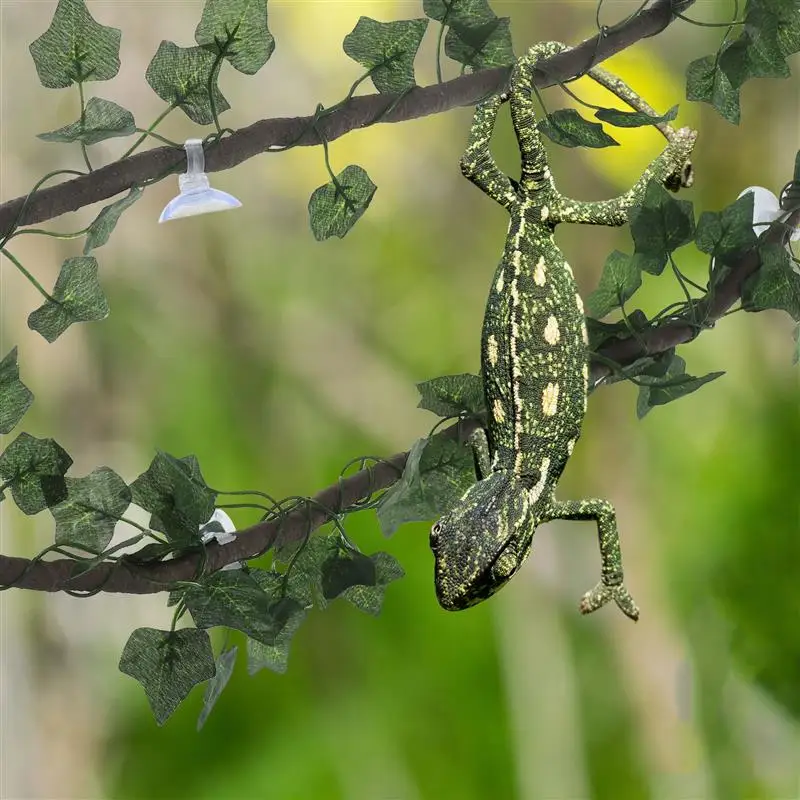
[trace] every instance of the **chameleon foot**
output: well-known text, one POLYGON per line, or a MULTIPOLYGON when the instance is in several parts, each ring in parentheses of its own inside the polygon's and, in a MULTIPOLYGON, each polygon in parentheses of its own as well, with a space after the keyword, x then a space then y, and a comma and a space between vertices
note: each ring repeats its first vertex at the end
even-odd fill
POLYGON ((639 618, 639 609, 626 588, 621 584, 611 586, 601 583, 584 595, 580 604, 580 613, 588 614, 598 609, 613 599, 623 613, 635 622, 639 618))

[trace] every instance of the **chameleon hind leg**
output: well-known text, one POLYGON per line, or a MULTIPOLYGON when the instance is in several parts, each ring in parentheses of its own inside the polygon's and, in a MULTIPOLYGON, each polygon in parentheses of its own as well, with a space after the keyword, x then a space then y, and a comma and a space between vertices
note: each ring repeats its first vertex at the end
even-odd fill
POLYGON ((622 559, 615 510, 611 503, 602 499, 589 499, 581 501, 553 501, 545 520, 563 519, 568 520, 591 520, 597 523, 601 561, 601 579, 595 588, 585 594, 580 602, 580 611, 584 614, 592 613, 613 599, 626 616, 635 621, 639 618, 639 610, 623 583, 622 559))
POLYGON ((491 153, 489 145, 500 105, 505 101, 505 95, 496 95, 488 100, 477 105, 475 111, 466 149, 460 160, 460 167, 463 175, 486 194, 509 211, 518 199, 511 181, 498 167, 491 153))

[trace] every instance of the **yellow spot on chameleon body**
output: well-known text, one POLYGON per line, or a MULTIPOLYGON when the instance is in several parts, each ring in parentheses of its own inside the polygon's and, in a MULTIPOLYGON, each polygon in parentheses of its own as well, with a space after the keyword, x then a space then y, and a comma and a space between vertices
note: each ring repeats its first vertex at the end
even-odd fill
POLYGON ((584 305, 581 297, 579 293, 576 292, 576 304, 578 309, 581 314, 584 314, 584 305))
POLYGON ((541 221, 544 221, 548 219, 549 215, 549 209, 546 205, 541 208, 541 221))
POLYGON ((493 405, 493 417, 497 423, 501 423, 505 420, 505 416, 503 408, 500 400, 496 398, 493 405))
POLYGON ((552 314, 548 319, 544 332, 544 337, 547 343, 554 346, 560 339, 560 333, 557 320, 552 314))
POLYGON ((564 266, 566 270, 571 277, 575 277, 572 269, 568 262, 564 261, 564 266))
POLYGON ((498 344, 495 336, 492 333, 487 340, 487 354, 490 365, 495 366, 498 360, 498 344))
POLYGON ((541 255, 534 268, 533 280, 539 286, 544 286, 546 281, 545 270, 545 263, 544 256, 541 255))
POLYGON ((549 383, 542 394, 542 411, 545 416, 552 416, 556 414, 559 392, 559 384, 549 383))
POLYGON ((502 292, 504 285, 504 281, 502 271, 498 277, 495 286, 496 291, 498 294, 502 292))
POLYGON ((577 439, 572 439, 567 442, 567 452, 568 456, 571 456, 573 452, 577 439))

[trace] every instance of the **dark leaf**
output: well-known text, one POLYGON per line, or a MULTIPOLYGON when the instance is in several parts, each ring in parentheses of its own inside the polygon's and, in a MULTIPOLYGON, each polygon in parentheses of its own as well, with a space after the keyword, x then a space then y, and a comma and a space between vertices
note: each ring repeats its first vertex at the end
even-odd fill
POLYGON ((647 385, 640 386, 637 402, 637 414, 640 419, 644 417, 653 406, 665 404, 696 391, 703 385, 723 375, 725 372, 715 372, 699 377, 692 376, 685 373, 685 361, 679 356, 675 355, 669 362, 662 361, 656 363, 649 376, 646 372, 637 379, 647 385))
POLYGON ((445 38, 444 52, 448 57, 476 71, 482 69, 510 65, 515 59, 510 30, 510 21, 508 17, 498 18, 494 17, 485 21, 470 20, 462 22, 455 20, 449 23, 450 27, 445 38))
POLYGON ((201 730, 219 697, 229 681, 234 669, 238 648, 234 646, 222 652, 216 660, 214 677, 208 682, 204 696, 203 707, 197 721, 197 730, 201 730))
POLYGON ((332 181, 316 189, 311 196, 308 207, 312 232, 319 242, 334 235, 342 239, 367 209, 377 188, 363 168, 357 165, 350 165, 336 176, 336 182, 332 181))
POLYGON ((732 86, 731 82, 712 55, 698 59, 690 63, 687 70, 686 96, 688 100, 706 102, 712 105, 720 114, 723 118, 734 124, 738 124, 740 119, 740 110, 739 89, 732 86))
POLYGON ((549 114, 537 124, 541 132, 557 144, 567 147, 574 147, 583 146, 593 148, 602 148, 610 146, 618 146, 619 143, 606 133, 600 123, 592 123, 585 119, 574 109, 561 109, 549 114))
POLYGON ((587 299, 586 307, 588 312, 598 319, 606 316, 612 309, 620 307, 638 290, 642 282, 641 272, 632 256, 616 250, 610 254, 606 260, 598 287, 587 299))
POLYGON ((84 254, 88 254, 92 250, 105 244, 109 238, 123 212, 141 197, 143 190, 138 187, 132 187, 126 196, 103 208, 96 219, 92 222, 89 228, 84 249, 84 254))
POLYGON ((432 412, 441 417, 450 417, 464 414, 471 415, 478 415, 485 412, 485 399, 482 381, 479 376, 467 373, 443 376, 416 384, 421 397, 418 407, 432 412))
POLYGON ((754 196, 752 192, 748 192, 720 212, 705 211, 700 215, 694 239, 699 250, 714 256, 723 256, 731 253, 749 250, 758 242, 753 229, 753 210, 754 196))
POLYGON ((6 449, 0 456, 0 476, 5 484, 10 485, 14 501, 23 513, 30 515, 38 513, 48 506, 48 498, 60 503, 67 495, 66 483, 63 477, 73 462, 69 454, 52 439, 38 439, 26 433, 21 433, 6 449), (42 487, 44 479, 49 479, 47 495, 42 487))
POLYGON ((792 267, 792 263, 786 248, 778 244, 760 246, 761 267, 753 274, 746 279, 742 287, 742 307, 747 311, 753 312, 769 309, 785 310, 796 322, 800 322, 800 275, 792 267))
POLYGON ((654 125, 674 120, 677 116, 679 106, 675 105, 670 108, 666 113, 660 116, 651 116, 642 112, 636 111, 626 111, 610 108, 604 108, 598 109, 595 113, 595 117, 600 120, 618 127, 627 128, 639 127, 649 125, 654 125))
POLYGON ((79 141, 86 145, 91 145, 110 138, 128 136, 136 132, 136 127, 133 115, 126 109, 112 102, 94 96, 87 102, 83 119, 49 132, 38 134, 37 138, 44 141, 69 143, 79 141))
POLYGON ((17 424, 33 402, 33 393, 19 380, 19 370, 17 360, 17 348, 15 345, 0 362, 0 434, 8 434, 17 424))

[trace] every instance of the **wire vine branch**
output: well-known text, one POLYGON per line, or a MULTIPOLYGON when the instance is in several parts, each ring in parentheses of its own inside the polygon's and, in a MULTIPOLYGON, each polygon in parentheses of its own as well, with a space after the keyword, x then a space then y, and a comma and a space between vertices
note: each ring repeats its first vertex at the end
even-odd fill
MULTIPOLYGON (((511 68, 495 68, 459 77, 441 84, 414 88, 403 97, 393 94, 376 94, 352 98, 338 110, 314 124, 314 116, 260 120, 225 137, 206 154, 206 172, 214 172, 230 169, 261 153, 293 143, 298 146, 318 146, 323 139, 330 142, 352 131, 380 122, 402 122, 470 105, 506 85, 511 68)), ((38 192, 30 200, 21 217, 16 220, 27 198, 19 197, 0 205, 0 239, 16 224, 28 225, 42 222, 112 197, 131 188, 185 169, 186 157, 182 149, 159 147, 96 169, 92 173, 38 192)), ((636 15, 615 26, 605 27, 597 34, 571 49, 544 61, 534 75, 535 86, 543 88, 581 76, 591 67, 641 40, 658 34, 674 21, 676 8, 684 10, 695 1, 654 0, 636 15)))

